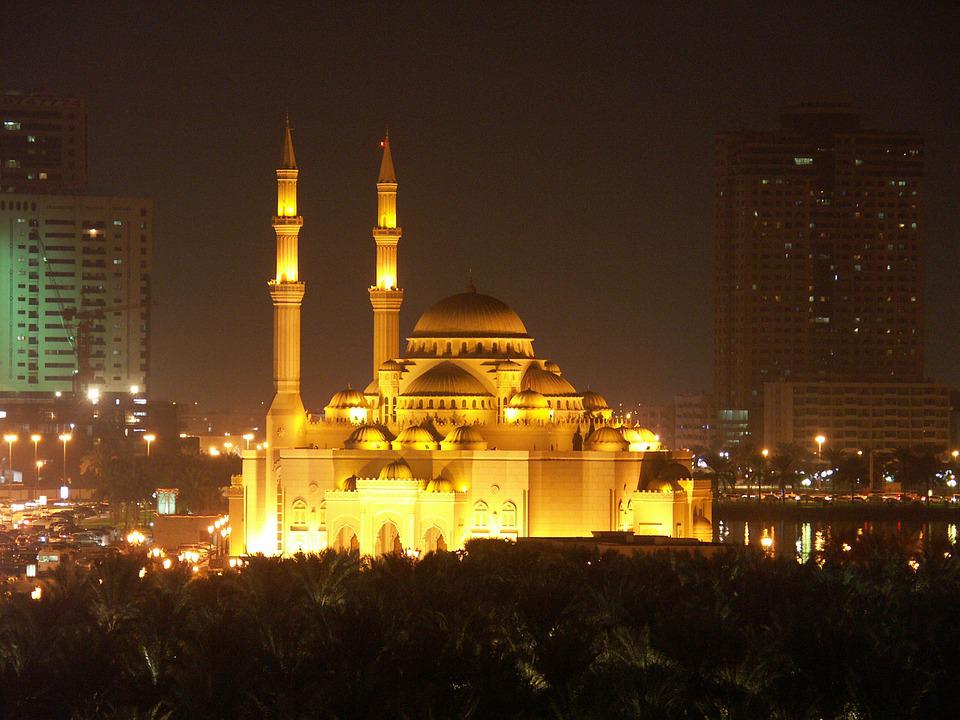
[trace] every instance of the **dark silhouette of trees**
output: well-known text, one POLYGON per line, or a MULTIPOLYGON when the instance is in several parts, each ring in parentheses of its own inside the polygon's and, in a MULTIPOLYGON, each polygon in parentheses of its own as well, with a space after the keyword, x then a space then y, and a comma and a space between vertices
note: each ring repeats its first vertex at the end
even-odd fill
POLYGON ((65 566, 43 584, 41 600, 8 595, 0 599, 0 715, 7 717, 121 718, 698 718, 878 718, 957 717, 960 711, 957 604, 960 599, 960 569, 953 546, 932 546, 919 550, 866 533, 845 549, 835 545, 802 566, 791 557, 771 558, 751 549, 734 548, 710 558, 664 553, 634 557, 493 541, 471 541, 465 553, 434 553, 416 563, 400 555, 371 559, 331 552, 282 560, 254 557, 243 571, 197 579, 184 567, 164 571, 144 557, 116 556, 87 571, 65 566))

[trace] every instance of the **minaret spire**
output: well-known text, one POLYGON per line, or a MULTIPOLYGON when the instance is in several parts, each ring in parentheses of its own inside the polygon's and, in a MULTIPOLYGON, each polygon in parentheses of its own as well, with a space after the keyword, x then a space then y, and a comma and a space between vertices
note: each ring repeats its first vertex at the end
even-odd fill
POLYGON ((300 309, 306 286, 299 279, 298 242, 303 220, 297 210, 297 187, 298 175, 289 117, 285 116, 280 167, 276 170, 277 186, 277 212, 273 219, 276 241, 276 273, 268 285, 274 309, 274 359, 273 368, 275 396, 267 418, 270 447, 296 446, 305 423, 305 413, 300 395, 301 364, 300 359, 300 309))
MULTIPOLYGON (((399 312, 403 298, 403 290, 398 287, 398 246, 402 233, 397 221, 397 208, 396 201, 398 185, 392 156, 389 131, 379 143, 383 151, 376 185, 378 200, 377 224, 372 233, 376 244, 376 284, 368 290, 374 315, 373 359, 373 380, 371 390, 377 386, 379 368, 387 360, 399 357, 399 312)), ((387 421, 391 418, 383 417, 381 421, 387 421)))

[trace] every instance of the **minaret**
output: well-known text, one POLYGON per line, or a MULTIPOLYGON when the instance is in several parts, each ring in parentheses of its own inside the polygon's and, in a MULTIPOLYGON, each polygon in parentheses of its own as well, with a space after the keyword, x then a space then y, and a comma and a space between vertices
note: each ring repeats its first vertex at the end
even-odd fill
POLYGON ((300 310, 305 288, 298 276, 298 248, 299 234, 303 221, 297 212, 297 182, 298 174, 288 116, 285 121, 280 167, 276 170, 277 182, 277 212, 273 219, 277 247, 276 274, 268 283, 274 310, 273 372, 275 395, 267 416, 267 434, 271 447, 294 447, 301 443, 306 416, 300 393, 301 363, 300 310))
POLYGON ((377 182, 378 208, 377 226, 372 230, 376 246, 376 285, 368 289, 374 316, 373 349, 373 384, 377 384, 379 367, 385 361, 399 356, 399 313, 403 298, 403 290, 398 287, 398 245, 402 232, 397 223, 396 195, 398 186, 391 153, 389 134, 387 133, 381 142, 383 154, 377 182))

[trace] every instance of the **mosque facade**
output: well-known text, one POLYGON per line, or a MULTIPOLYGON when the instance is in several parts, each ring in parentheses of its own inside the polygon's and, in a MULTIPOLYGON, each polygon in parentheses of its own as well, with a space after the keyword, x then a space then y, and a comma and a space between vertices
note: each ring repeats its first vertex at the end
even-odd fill
POLYGON ((690 453, 669 451, 650 430, 617 424, 605 399, 593 390, 578 390, 555 362, 537 357, 526 325, 511 307, 469 285, 464 292, 437 301, 420 316, 401 351, 399 317, 404 292, 398 285, 398 255, 402 232, 397 220, 397 182, 389 136, 385 137, 377 182, 376 277, 369 294, 373 316, 372 378, 362 391, 348 388, 335 394, 320 414, 305 410, 300 393, 300 313, 306 285, 299 278, 298 242, 302 219, 297 212, 297 166, 289 123, 284 128, 274 225, 277 249, 276 273, 267 285, 274 309, 273 371, 275 395, 267 414, 265 448, 244 451, 242 473, 229 491, 232 553, 292 554, 333 548, 375 555, 397 551, 411 554, 460 549, 471 538, 515 539, 527 536, 588 536, 595 531, 630 530, 637 534, 712 540, 712 496, 710 480, 693 476, 690 453))

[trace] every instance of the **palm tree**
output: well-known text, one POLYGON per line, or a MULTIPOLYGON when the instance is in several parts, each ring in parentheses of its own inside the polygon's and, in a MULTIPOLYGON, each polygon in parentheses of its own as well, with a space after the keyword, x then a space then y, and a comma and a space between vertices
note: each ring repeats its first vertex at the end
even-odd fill
POLYGON ((797 445, 787 444, 783 444, 778 446, 777 450, 773 457, 771 464, 776 472, 777 476, 781 502, 784 502, 785 488, 788 476, 791 479, 791 487, 793 487, 793 483, 792 479, 796 471, 801 454, 797 445))

